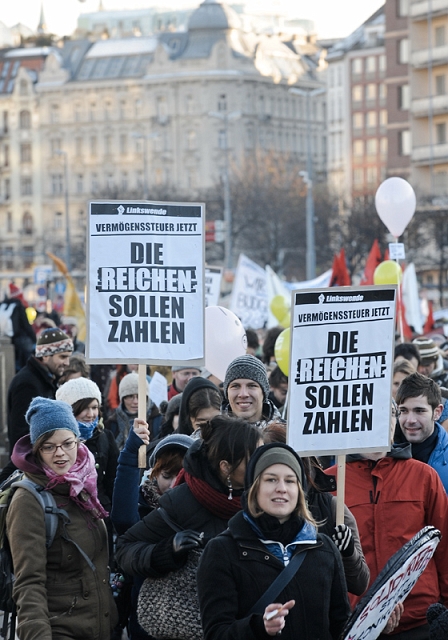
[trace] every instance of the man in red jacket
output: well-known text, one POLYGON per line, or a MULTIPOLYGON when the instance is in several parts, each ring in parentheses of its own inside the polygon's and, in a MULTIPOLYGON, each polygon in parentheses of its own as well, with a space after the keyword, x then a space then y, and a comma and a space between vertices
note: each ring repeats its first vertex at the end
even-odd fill
MULTIPOLYGON (((372 584, 391 556, 425 526, 432 525, 441 531, 442 538, 431 561, 404 602, 404 610, 399 624, 391 636, 396 640, 429 640, 429 627, 426 621, 426 611, 431 604, 439 601, 448 606, 448 499, 437 472, 428 465, 411 458, 410 443, 394 445, 389 453, 369 453, 347 457, 345 503, 355 516, 365 557, 370 570, 370 584, 372 584)), ((336 467, 331 467, 326 473, 336 476, 336 467)), ((352 606, 356 605, 359 597, 350 596, 352 606)), ((395 427, 396 411, 394 406, 392 414, 392 422, 395 427)), ((380 638, 390 638, 390 635, 380 634, 380 638)))

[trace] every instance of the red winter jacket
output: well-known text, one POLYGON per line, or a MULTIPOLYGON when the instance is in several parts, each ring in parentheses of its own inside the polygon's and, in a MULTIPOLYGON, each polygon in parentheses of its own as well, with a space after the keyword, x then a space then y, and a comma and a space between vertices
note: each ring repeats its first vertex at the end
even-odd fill
MULTIPOLYGON (((370 586, 393 554, 425 526, 432 525, 441 531, 442 538, 430 563, 404 602, 404 612, 395 634, 426 624, 426 612, 430 604, 440 601, 448 606, 448 499, 438 474, 428 465, 410 458, 410 445, 396 445, 389 455, 375 463, 364 459, 357 459, 346 464, 346 478, 345 503, 354 515, 358 525, 361 543, 370 573, 370 586)), ((334 466, 325 471, 330 475, 336 475, 338 469, 334 466)), ((356 605, 360 598, 349 594, 352 606, 356 605)))

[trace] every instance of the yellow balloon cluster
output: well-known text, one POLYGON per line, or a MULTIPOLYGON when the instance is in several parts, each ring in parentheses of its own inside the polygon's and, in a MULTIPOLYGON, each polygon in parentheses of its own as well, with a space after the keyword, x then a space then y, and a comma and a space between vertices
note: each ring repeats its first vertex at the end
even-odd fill
POLYGON ((375 270, 373 279, 375 285, 400 284, 402 279, 402 270, 399 264, 392 260, 386 260, 379 264, 375 270))
POLYGON ((290 328, 287 328, 278 335, 280 336, 277 337, 274 349, 275 357, 277 364, 284 375, 289 376, 290 352, 290 328))
POLYGON ((280 326, 285 328, 290 326, 290 312, 289 307, 283 295, 278 295, 271 299, 270 305, 270 309, 275 318, 278 320, 280 326))

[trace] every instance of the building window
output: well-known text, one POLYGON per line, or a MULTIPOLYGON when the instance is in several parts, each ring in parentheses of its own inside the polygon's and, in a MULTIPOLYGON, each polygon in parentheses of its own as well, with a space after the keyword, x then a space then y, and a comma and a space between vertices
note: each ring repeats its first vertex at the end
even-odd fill
POLYGON ((61 195, 63 192, 63 178, 62 174, 52 174, 51 179, 51 191, 52 195, 61 195))
POLYGON ((99 189, 99 186, 98 177, 96 173, 93 173, 91 183, 92 193, 97 193, 99 189))
POLYGON ((106 135, 105 138, 105 153, 106 155, 110 155, 112 151, 112 136, 110 135, 106 135))
POLYGON ((443 123, 439 123, 435 125, 436 131, 436 144, 444 144, 447 142, 446 133, 446 124, 444 121, 443 123))
POLYGON ((362 130, 363 126, 363 114, 359 112, 353 114, 353 129, 355 129, 362 130))
POLYGON ((127 134, 120 134, 120 154, 124 156, 125 155, 127 155, 127 134))
POLYGON ((62 212, 56 212, 54 216, 54 229, 59 230, 57 229, 62 229, 63 225, 63 216, 62 212))
POLYGON ((396 0, 396 13, 397 17, 405 17, 409 15, 409 0, 396 0))
POLYGON ((378 152, 378 140, 375 138, 371 138, 373 139, 368 139, 366 145, 367 151, 367 155, 370 156, 376 156, 378 152))
POLYGON ((378 180, 378 169, 375 165, 374 167, 367 167, 366 174, 367 183, 371 186, 377 184, 378 180))
POLYGON ((352 101, 355 102, 361 102, 362 100, 363 93, 363 89, 362 85, 354 85, 352 89, 352 101))
POLYGON ((97 155, 97 136, 91 136, 90 139, 90 153, 92 157, 96 157, 97 155))
POLYGON ((387 116, 387 111, 386 109, 382 109, 381 111, 380 109, 379 116, 380 126, 383 127, 387 126, 388 119, 387 116))
POLYGON ((112 106, 110 101, 106 101, 105 105, 105 109, 104 114, 106 122, 107 121, 111 119, 112 110, 112 106))
POLYGON ((372 101, 376 99, 377 91, 377 85, 374 83, 370 83, 365 86, 365 96, 366 100, 370 100, 372 101))
POLYGON ((446 31, 444 25, 440 26, 437 26, 434 31, 435 39, 434 37, 435 42, 435 46, 438 47, 444 46, 446 43, 446 39, 445 35, 446 31))
POLYGON ((364 182, 364 173, 363 169, 355 169, 353 173, 353 181, 355 186, 358 187, 362 186, 364 182))
POLYGON ((404 38, 398 41, 398 63, 403 64, 408 64, 409 60, 409 40, 406 38, 404 38))
POLYGON ((443 195, 447 194, 448 190, 448 171, 439 171, 434 173, 434 187, 437 195, 443 195))
POLYGON ((81 120, 81 105, 78 103, 76 103, 74 107, 74 118, 76 122, 82 121, 81 120))
POLYGON ((192 150, 196 149, 197 145, 197 141, 196 132, 197 131, 191 130, 187 133, 187 148, 188 150, 192 150))
POLYGON ((383 54, 378 57, 378 64, 380 72, 385 72, 386 70, 386 55, 383 54))
POLYGON ((92 103, 90 104, 90 108, 89 115, 90 121, 95 121, 96 117, 96 103, 92 103))
POLYGON ((60 109, 58 104, 52 104, 50 108, 50 122, 54 124, 59 122, 60 118, 60 109))
POLYGON ((135 102, 135 116, 136 118, 140 118, 142 114, 142 101, 141 99, 137 99, 135 102))
POLYGON ((4 182, 4 194, 5 200, 9 200, 11 196, 11 185, 10 180, 8 177, 4 182))
POLYGON ((362 157, 364 154, 364 141, 360 140, 356 140, 353 144, 353 155, 356 157, 362 157))
POLYGON ((21 196, 27 196, 32 195, 32 180, 31 176, 21 176, 20 181, 20 192, 21 196))
POLYGON ((20 162, 23 163, 30 163, 31 161, 31 144, 29 143, 21 143, 20 148, 20 162))
POLYGON ((368 111, 365 116, 366 120, 366 127, 369 128, 376 128, 377 124, 377 112, 375 111, 368 111))
POLYGON ((194 110, 194 103, 193 96, 190 94, 189 93, 186 97, 186 108, 187 114, 192 114, 194 110))
POLYGON ((361 74, 363 70, 363 60, 360 58, 356 58, 352 60, 352 66, 351 64, 352 70, 352 74, 361 74))
POLYGON ((165 122, 167 118, 168 111, 166 98, 163 96, 159 96, 157 99, 157 116, 160 122, 165 122))
POLYGON ((8 133, 9 126, 8 121, 8 111, 3 111, 3 133, 8 133))
POLYGON ((9 166, 9 146, 10 145, 6 144, 4 146, 4 166, 7 167, 9 166))
POLYGON ((227 111, 227 99, 226 94, 220 94, 218 98, 218 111, 224 112, 227 111))
POLYGON ((121 189, 123 192, 127 192, 128 188, 128 176, 127 172, 123 172, 121 175, 121 189))
POLYGON ((110 173, 108 173, 106 177, 106 185, 108 190, 113 190, 114 188, 114 175, 110 173))
POLYGON ((366 59, 366 72, 369 73, 375 73, 376 71, 376 56, 368 56, 366 59))
POLYGON ((398 151, 400 156, 409 156, 411 153, 411 133, 409 130, 405 130, 398 133, 398 151))
POLYGON ((83 178, 83 174, 77 174, 76 179, 76 190, 78 194, 82 194, 84 189, 83 178))
POLYGON ((30 268, 33 266, 34 260, 34 247, 32 246, 23 246, 22 254, 23 258, 23 266, 26 270, 26 268, 30 268))
POLYGON ((127 108, 126 101, 125 100, 121 100, 119 110, 121 119, 125 119, 126 117, 127 112, 127 108))
POLYGON ((6 230, 9 234, 10 233, 13 231, 13 219, 12 212, 10 211, 7 212, 6 226, 6 230))
POLYGON ((387 87, 385 84, 381 83, 378 87, 379 92, 379 96, 380 100, 385 100, 387 96, 387 87))
POLYGON ((382 137, 380 141, 380 152, 381 156, 385 157, 387 156, 388 146, 388 141, 386 137, 382 137))
POLYGON ((26 110, 24 110, 20 112, 19 119, 19 123, 20 129, 30 129, 31 127, 31 115, 30 111, 26 110))
POLYGON ((402 85, 397 88, 398 98, 398 108, 401 110, 408 110, 410 107, 410 85, 402 85))
POLYGON ((85 211, 82 209, 81 208, 78 212, 78 226, 82 228, 85 228, 86 223, 85 216, 85 211))
POLYGON ((443 75, 436 75, 435 78, 435 83, 436 95, 445 95, 446 91, 446 87, 445 74, 441 74, 443 75))
POLYGON ((77 157, 81 157, 82 155, 82 147, 83 139, 79 137, 78 136, 75 140, 75 152, 77 157))
POLYGON ((29 212, 25 212, 23 215, 22 222, 22 227, 24 234, 31 235, 33 231, 33 220, 32 216, 29 212))

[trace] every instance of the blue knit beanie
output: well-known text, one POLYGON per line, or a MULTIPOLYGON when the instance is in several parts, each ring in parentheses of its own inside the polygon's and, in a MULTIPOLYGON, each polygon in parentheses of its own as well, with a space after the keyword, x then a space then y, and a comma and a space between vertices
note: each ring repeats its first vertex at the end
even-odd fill
POLYGON ((73 414, 71 406, 62 401, 49 399, 42 397, 37 397, 33 399, 25 416, 26 420, 30 426, 30 438, 32 445, 45 433, 56 430, 69 430, 73 432, 76 437, 80 437, 80 431, 76 420, 73 414))

